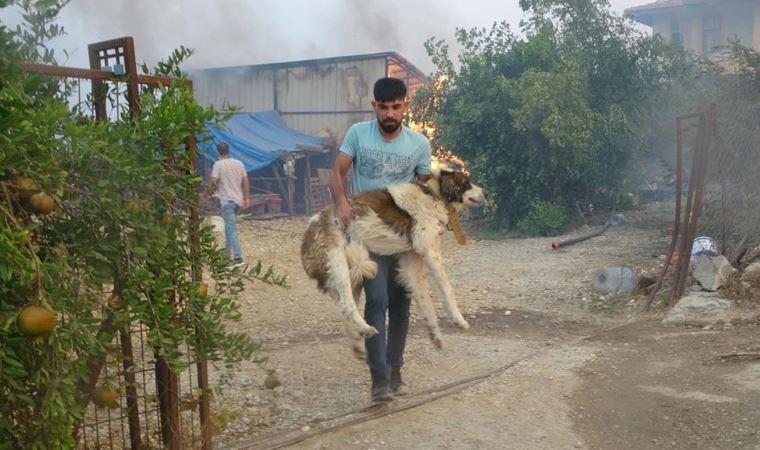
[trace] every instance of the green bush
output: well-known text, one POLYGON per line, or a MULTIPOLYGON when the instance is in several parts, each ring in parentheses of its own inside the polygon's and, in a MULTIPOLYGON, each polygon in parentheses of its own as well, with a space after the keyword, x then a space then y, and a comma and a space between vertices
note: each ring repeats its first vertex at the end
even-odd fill
POLYGON ((567 223, 568 218, 563 208, 551 202, 536 200, 531 203, 528 214, 518 224, 518 230, 522 233, 534 236, 551 236, 559 234, 567 223))
POLYGON ((613 13, 605 0, 521 0, 520 5, 527 14, 520 33, 516 33, 505 23, 497 23, 490 29, 457 29, 457 42, 461 50, 456 64, 445 41, 433 39, 427 40, 426 49, 437 69, 430 78, 437 81, 416 92, 413 104, 413 121, 432 129, 433 146, 452 151, 467 162, 476 182, 489 192, 490 202, 488 216, 494 227, 511 229, 524 222, 530 228, 537 219, 526 219, 534 199, 549 199, 559 205, 574 205, 577 199, 594 199, 598 194, 623 192, 636 158, 658 144, 654 130, 673 120, 673 109, 662 107, 664 95, 676 88, 683 89, 704 69, 691 55, 669 47, 660 37, 643 34, 622 17, 613 13))
MULTIPOLYGON (((51 21, 67 0, 30 2, 19 0, 27 24, 13 32, 0 22, 0 449, 53 449, 78 448, 74 432, 82 421, 97 378, 108 384, 120 375, 102 370, 105 359, 119 353, 118 333, 138 329, 146 330, 148 351, 162 358, 176 374, 188 369, 188 354, 212 364, 229 366, 252 357, 259 347, 248 334, 227 326, 243 319, 236 298, 249 278, 283 285, 284 279, 258 265, 246 274, 226 269, 230 257, 217 247, 212 230, 191 214, 201 180, 194 168, 194 152, 185 144, 189 135, 204 132, 205 124, 219 117, 213 108, 200 106, 182 82, 145 90, 140 94, 141 115, 133 117, 123 114, 119 120, 91 122, 70 108, 59 79, 23 73, 19 61, 54 62, 41 42, 61 30, 51 21), (202 275, 214 285, 212 293, 202 288, 202 275)), ((181 48, 152 74, 168 75, 192 52, 181 48)))

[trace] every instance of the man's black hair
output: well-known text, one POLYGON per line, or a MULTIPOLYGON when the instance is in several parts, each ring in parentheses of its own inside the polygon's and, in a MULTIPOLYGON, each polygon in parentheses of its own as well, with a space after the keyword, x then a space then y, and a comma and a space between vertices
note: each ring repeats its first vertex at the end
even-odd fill
POLYGON ((407 94, 407 88, 403 81, 395 78, 386 77, 378 80, 375 82, 373 90, 375 101, 380 102, 388 102, 401 99, 405 99, 407 94))
POLYGON ((225 142, 219 142, 221 143, 217 143, 216 147, 218 154, 223 155, 228 155, 230 151, 229 149, 229 145, 225 142))

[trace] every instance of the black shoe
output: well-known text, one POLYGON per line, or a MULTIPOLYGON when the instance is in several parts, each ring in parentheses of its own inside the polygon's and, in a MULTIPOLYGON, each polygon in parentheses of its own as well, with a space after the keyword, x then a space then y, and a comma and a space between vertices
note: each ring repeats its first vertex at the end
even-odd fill
POLYGON ((402 396, 408 394, 408 385, 402 381, 401 374, 401 366, 391 367, 390 378, 390 388, 393 394, 393 395, 402 396))
POLYGON ((387 375, 385 371, 377 372, 371 371, 372 382, 371 395, 372 402, 385 402, 392 401, 393 397, 387 375))

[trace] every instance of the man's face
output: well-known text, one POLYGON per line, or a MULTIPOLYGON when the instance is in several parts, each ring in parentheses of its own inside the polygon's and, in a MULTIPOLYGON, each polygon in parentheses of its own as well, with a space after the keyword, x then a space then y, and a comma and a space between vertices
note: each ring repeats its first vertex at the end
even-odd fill
POLYGON ((387 133, 393 133, 399 129, 403 117, 408 107, 408 101, 405 99, 398 99, 384 102, 373 101, 372 104, 374 110, 379 124, 383 131, 387 133))

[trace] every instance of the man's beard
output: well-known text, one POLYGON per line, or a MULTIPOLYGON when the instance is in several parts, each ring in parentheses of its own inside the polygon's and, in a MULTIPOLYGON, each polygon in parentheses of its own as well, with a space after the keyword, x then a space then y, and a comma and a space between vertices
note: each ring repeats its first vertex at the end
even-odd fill
POLYGON ((398 121, 388 120, 386 119, 385 121, 379 122, 379 124, 382 130, 387 133, 393 133, 397 131, 400 127, 402 122, 398 121))

